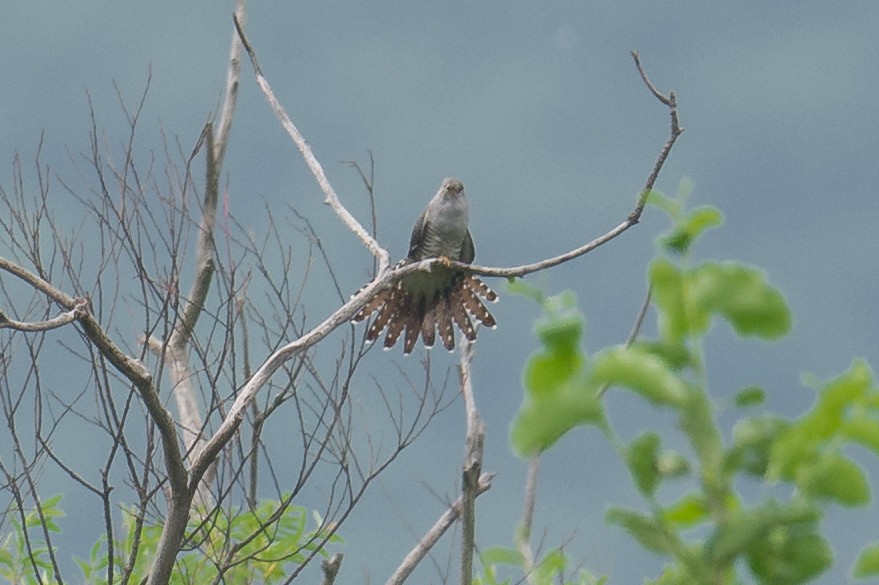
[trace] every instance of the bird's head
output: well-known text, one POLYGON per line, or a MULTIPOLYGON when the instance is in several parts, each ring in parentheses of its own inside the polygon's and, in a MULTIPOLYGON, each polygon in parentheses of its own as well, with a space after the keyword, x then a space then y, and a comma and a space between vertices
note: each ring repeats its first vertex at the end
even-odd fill
POLYGON ((442 184, 440 191, 444 198, 456 198, 462 194, 464 189, 463 184, 458 178, 445 178, 442 184))

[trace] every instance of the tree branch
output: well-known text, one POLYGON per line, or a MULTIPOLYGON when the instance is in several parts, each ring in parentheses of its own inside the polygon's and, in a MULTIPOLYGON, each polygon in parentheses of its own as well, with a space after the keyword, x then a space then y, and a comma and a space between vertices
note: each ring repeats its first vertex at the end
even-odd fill
POLYGON ((389 255, 342 204, 325 174, 321 164, 316 158, 307 142, 289 117, 271 89, 259 66, 254 49, 245 36, 242 25, 237 16, 232 16, 242 43, 249 57, 255 73, 257 82, 266 98, 288 135, 294 143, 308 166, 325 196, 325 202, 333 209, 343 222, 379 261, 379 272, 389 264, 389 255))
POLYGON ((539 455, 535 455, 530 459, 526 478, 525 501, 522 521, 517 531, 516 546, 523 558, 523 566, 528 582, 533 583, 534 558, 530 543, 530 537, 533 524, 533 517, 536 498, 536 487, 539 464, 539 455))
POLYGON ((331 558, 323 560, 321 563, 321 567, 323 575, 321 585, 333 585, 340 569, 341 564, 343 557, 342 553, 336 553, 331 558))
POLYGON ((475 508, 476 498, 479 492, 479 480, 481 473, 484 442, 485 426, 479 415, 472 386, 471 367, 473 356, 473 344, 465 338, 460 347, 460 365, 461 389, 464 400, 466 415, 466 449, 462 477, 461 515, 462 527, 461 585, 470 585, 473 578, 473 553, 475 546, 475 525, 476 521, 475 508))
MULTIPOLYGON (((418 564, 427 554, 440 538, 456 520, 461 513, 463 506, 463 495, 453 503, 409 553, 385 585, 401 585, 409 576, 418 564)), ((484 473, 479 477, 477 488, 477 496, 490 489, 494 474, 484 473)))
POLYGON ((58 316, 48 320, 33 322, 25 322, 16 320, 7 316, 4 312, 0 311, 0 329, 5 328, 9 328, 24 332, 40 332, 58 328, 71 323, 82 317, 87 309, 87 301, 84 299, 76 299, 77 303, 73 309, 63 312, 58 316))
MULTIPOLYGON (((211 461, 215 457, 241 424, 247 406, 262 386, 266 384, 278 367, 293 356, 317 343, 340 325, 349 321, 360 308, 380 292, 394 285, 399 278, 418 270, 430 270, 435 262, 449 262, 448 260, 430 259, 415 263, 389 268, 384 256, 381 260, 383 267, 375 279, 358 291, 349 301, 312 330, 274 352, 254 374, 241 390, 220 427, 210 439, 202 453, 194 460, 190 481, 198 481, 211 461)), ((671 149, 682 130, 679 126, 673 92, 667 100, 672 114, 672 127, 671 132, 637 201, 635 207, 626 220, 605 234, 582 246, 567 253, 535 263, 511 268, 496 268, 476 266, 453 262, 449 263, 465 271, 488 276, 514 277, 549 268, 585 254, 619 235, 638 222, 647 198, 671 149)), ((362 240, 371 249, 375 248, 386 254, 338 201, 319 164, 298 131, 284 112, 261 73, 252 48, 244 36, 237 17, 235 23, 245 49, 250 56, 260 85, 291 137, 299 148, 322 187, 326 186, 327 199, 344 220, 347 216, 353 224, 348 224, 355 233, 364 232, 362 240)))
MULTIPOLYGON (((225 97, 221 111, 213 156, 218 163, 218 172, 222 165, 232 125, 234 111, 237 103, 238 92, 240 83, 241 53, 242 46, 237 33, 233 33, 230 51, 225 97)), ((246 12, 247 4, 246 0, 236 0, 234 14, 243 29, 246 18, 246 12)))

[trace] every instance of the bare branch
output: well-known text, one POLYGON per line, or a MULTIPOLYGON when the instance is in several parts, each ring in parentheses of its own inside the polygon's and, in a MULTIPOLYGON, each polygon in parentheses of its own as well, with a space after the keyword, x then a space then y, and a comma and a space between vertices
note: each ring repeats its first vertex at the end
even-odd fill
POLYGON ((87 301, 83 299, 76 299, 77 303, 73 309, 63 312, 55 318, 36 322, 26 322, 14 320, 0 310, 0 329, 5 328, 9 328, 24 332, 35 332, 46 331, 64 326, 75 321, 84 315, 87 308, 87 301))
MULTIPOLYGON (((358 309, 380 292, 388 288, 404 275, 416 270, 428 270, 438 258, 387 269, 387 254, 350 214, 342 207, 312 152, 277 100, 259 68, 254 51, 244 35, 239 21, 235 18, 236 27, 256 73, 258 83, 290 136, 299 149, 327 196, 327 201, 358 236, 379 258, 383 267, 376 278, 365 286, 344 305, 316 327, 272 354, 249 380, 237 397, 220 427, 209 441, 201 455, 193 464, 191 480, 198 480, 207 468, 212 458, 216 456, 240 425, 247 406, 261 387, 265 385, 280 365, 298 353, 320 341, 338 326, 350 320, 358 309)), ((633 210, 625 221, 602 236, 568 253, 536 263, 512 268, 489 268, 453 262, 451 264, 464 270, 482 275, 509 277, 520 276, 557 265, 582 255, 615 238, 638 222, 648 195, 678 135, 682 131, 677 124, 676 109, 673 109, 672 131, 633 210)))
MULTIPOLYGON (((450 506, 409 553, 385 585, 401 585, 409 576, 415 568, 447 530, 451 527, 460 515, 463 507, 463 494, 450 506)), ((482 494, 490 488, 494 474, 484 473, 479 477, 477 488, 477 495, 482 494)))
POLYGON ((202 452, 193 461, 190 480, 198 482, 213 459, 231 438, 240 425, 246 413, 247 406, 261 388, 266 384, 277 369, 286 361, 324 339, 328 334, 341 325, 350 321, 362 305, 370 298, 393 283, 395 276, 401 271, 393 271, 372 282, 317 326, 294 341, 287 344, 276 351, 261 365, 240 391, 221 425, 210 439, 202 452))
POLYGON ((345 224, 379 261, 379 271, 389 264, 389 255, 341 203, 338 197, 325 174, 321 164, 314 155, 311 149, 274 94, 268 82, 259 67, 255 52, 244 34, 241 22, 234 16, 234 21, 243 45, 249 56, 256 75, 257 82, 283 127, 300 152, 325 196, 325 201, 336 213, 345 224))
POLYGON ((639 333, 651 301, 652 297, 652 283, 648 288, 647 292, 639 310, 634 323, 625 344, 627 347, 633 344, 639 333))
POLYGON ((525 501, 522 521, 517 531, 516 542, 517 548, 523 557, 524 569, 529 583, 534 583, 532 573, 534 566, 534 557, 530 543, 530 538, 533 522, 533 516, 536 499, 536 486, 539 463, 539 455, 535 455, 530 460, 526 478, 525 501))
POLYGON ((583 255, 617 237, 639 222, 648 196, 654 185, 677 139, 683 131, 679 121, 675 94, 671 91, 667 97, 658 92, 647 77, 643 69, 637 51, 632 54, 639 72, 647 87, 659 101, 668 107, 671 119, 671 126, 669 136, 662 148, 641 192, 638 197, 635 206, 626 219, 608 232, 581 246, 565 253, 533 263, 507 268, 486 267, 475 265, 468 265, 452 262, 451 264, 477 275, 512 278, 522 276, 559 265, 583 255))
MULTIPOLYGON (((586 254, 617 237, 634 225, 638 223, 638 219, 633 219, 631 215, 625 221, 603 235, 575 249, 560 255, 529 264, 511 267, 486 267, 473 264, 469 265, 453 261, 447 264, 471 273, 486 276, 511 278, 522 276, 557 266, 586 254)), ((646 202, 646 190, 642 196, 646 202)))
POLYGON ((340 569, 341 564, 343 557, 342 553, 335 553, 332 557, 321 562, 321 567, 323 575, 322 585, 333 585, 340 569))
POLYGON ((462 536, 461 585, 469 585, 472 581, 473 552, 475 547, 475 524, 476 520, 475 507, 476 498, 479 492, 479 479, 481 474, 485 429, 477 408, 472 386, 471 367, 474 352, 472 342, 464 338, 461 345, 459 366, 460 370, 461 386, 466 412, 466 449, 462 477, 462 536))
POLYGON ((218 163, 214 157, 214 140, 212 123, 207 123, 202 132, 202 138, 206 143, 205 153, 206 159, 206 185, 196 251, 196 270, 191 290, 185 299, 182 317, 178 322, 169 340, 169 345, 176 350, 184 351, 190 340, 198 319, 202 312, 205 299, 209 291, 214 271, 214 231, 218 198, 219 172, 218 163))
MULTIPOLYGON (((233 30, 227 74, 225 98, 221 110, 219 125, 214 147, 213 157, 217 164, 218 173, 222 166, 232 124, 234 111, 236 106, 240 81, 241 57, 241 43, 236 31, 233 30)), ((246 0, 235 0, 235 16, 243 28, 246 21, 246 12, 247 4, 246 0)))
MULTIPOLYGON (((162 446, 173 499, 170 513, 157 549, 154 567, 166 568, 167 576, 161 571, 153 571, 151 577, 153 584, 166 582, 176 556, 178 546, 185 527, 191 502, 191 493, 187 484, 187 474, 177 440, 177 434, 173 419, 164 407, 156 389, 153 385, 152 375, 141 362, 125 354, 109 337, 91 313, 85 309, 78 321, 86 335, 108 361, 124 376, 133 383, 162 436, 162 446)), ((72 310, 77 306, 77 300, 58 289, 43 279, 20 266, 0 257, 0 268, 20 278, 38 290, 46 294, 62 307, 72 310)))

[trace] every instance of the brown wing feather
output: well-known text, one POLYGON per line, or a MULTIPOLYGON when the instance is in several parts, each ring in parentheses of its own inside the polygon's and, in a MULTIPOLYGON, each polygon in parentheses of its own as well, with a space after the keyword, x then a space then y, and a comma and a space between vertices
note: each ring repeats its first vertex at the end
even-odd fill
POLYGON ((407 258, 411 260, 421 260, 423 254, 422 245, 424 241, 426 231, 428 227, 428 224, 425 220, 426 209, 417 219, 410 236, 410 244, 407 258))
POLYGON ((467 229, 464 240, 462 243, 462 247, 458 257, 458 261, 468 264, 472 263, 475 257, 475 246, 470 231, 467 229))

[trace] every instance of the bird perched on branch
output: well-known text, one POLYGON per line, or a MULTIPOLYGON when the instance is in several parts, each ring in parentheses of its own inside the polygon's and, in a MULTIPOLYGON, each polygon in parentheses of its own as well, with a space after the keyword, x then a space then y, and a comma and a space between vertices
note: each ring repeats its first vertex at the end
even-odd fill
MULTIPOLYGON (((476 276, 455 268, 446 263, 433 263, 429 271, 415 271, 401 278, 394 287, 381 292, 363 307, 354 318, 355 323, 361 321, 378 312, 366 335, 367 341, 374 341, 387 329, 384 346, 391 349, 405 329, 404 354, 412 352, 420 333, 426 347, 433 347, 437 330, 444 347, 451 352, 455 346, 454 322, 460 328, 466 338, 472 341, 477 337, 470 315, 485 326, 494 328, 497 323, 480 298, 495 302, 498 296, 476 276)), ((411 235, 408 255, 398 266, 431 258, 448 259, 470 264, 475 256, 475 249, 469 229, 469 207, 462 182, 454 178, 447 178, 416 222, 411 235)))

